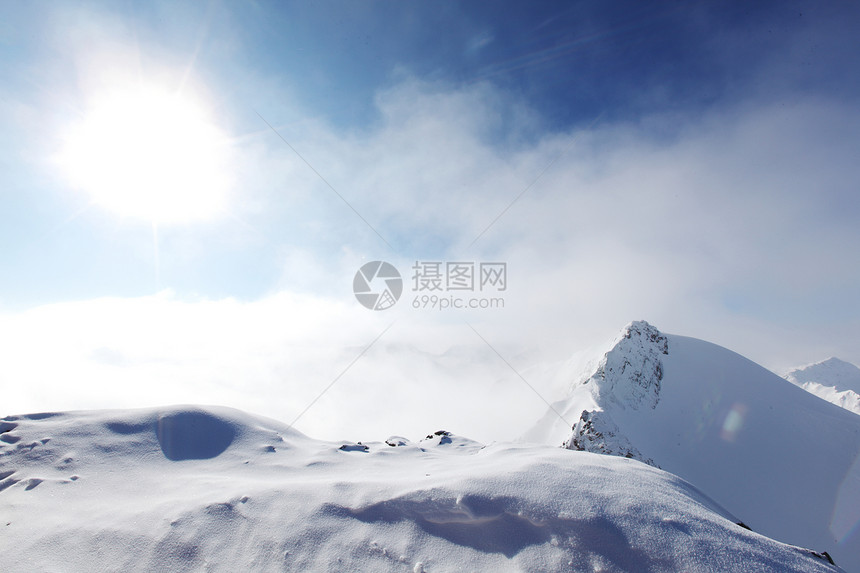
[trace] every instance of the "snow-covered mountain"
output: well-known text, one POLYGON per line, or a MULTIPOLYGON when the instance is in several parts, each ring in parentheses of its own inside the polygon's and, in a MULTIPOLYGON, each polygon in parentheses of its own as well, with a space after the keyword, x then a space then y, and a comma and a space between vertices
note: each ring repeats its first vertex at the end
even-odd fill
POLYGON ((860 414, 860 368, 850 363, 835 358, 831 358, 824 361, 797 368, 787 373, 784 377, 794 384, 815 395, 850 411, 860 414))
POLYGON ((525 437, 526 441, 565 445, 570 448, 638 459, 678 475, 698 487, 756 531, 785 542, 827 550, 844 569, 860 572, 860 417, 813 396, 751 361, 720 346, 692 338, 664 334, 644 321, 629 324, 603 356, 595 370, 574 381, 566 397, 556 403, 525 437))
MULTIPOLYGON (((781 543, 735 524, 749 512, 734 516, 682 479, 634 460, 551 447, 517 444, 485 446, 440 430, 415 443, 401 437, 369 444, 315 441, 280 423, 224 408, 179 407, 154 410, 76 412, 11 416, 0 420, 0 570, 10 573, 44 571, 664 571, 838 572, 824 554, 781 543)), ((671 363, 658 393, 642 377, 636 387, 614 387, 624 408, 655 412, 673 404, 670 389, 679 365, 671 363)), ((616 375, 614 366, 603 369, 606 379, 616 375)), ((746 429, 738 431, 736 443, 743 443, 746 429)))

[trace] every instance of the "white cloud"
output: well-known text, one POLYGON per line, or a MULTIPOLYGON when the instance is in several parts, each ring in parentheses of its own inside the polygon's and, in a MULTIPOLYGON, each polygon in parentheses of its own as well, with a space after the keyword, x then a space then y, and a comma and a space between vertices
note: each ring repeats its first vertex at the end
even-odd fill
MULTIPOLYGON (((707 112, 700 117, 669 115, 646 118, 639 124, 598 123, 593 129, 552 134, 533 140, 515 136, 535 129, 529 115, 486 84, 454 90, 409 79, 379 96, 380 121, 372 130, 340 136, 330 131, 315 139, 314 162, 339 183, 338 188, 381 233, 401 240, 396 262, 404 265, 417 258, 505 259, 512 275, 507 309, 492 323, 505 340, 576 346, 598 334, 603 337, 632 318, 647 318, 667 330, 711 337, 773 367, 791 364, 823 335, 844 352, 855 353, 840 337, 859 323, 857 302, 845 298, 827 312, 821 308, 860 283, 855 218, 859 208, 850 182, 860 180, 860 169, 848 151, 857 147, 858 111, 827 100, 752 102, 707 112), (560 154, 558 161, 469 249, 469 242, 560 154), (775 343, 748 336, 754 330, 775 343), (504 128, 503 143, 493 137, 504 128)), ((355 249, 375 257, 393 257, 365 230, 355 249)))
MULTIPOLYGON (((591 129, 534 136, 531 113, 486 84, 458 90, 408 79, 378 96, 379 122, 363 130, 344 132, 312 119, 290 125, 289 141, 397 250, 393 253, 275 136, 264 129, 241 143, 246 180, 237 202, 237 214, 274 246, 284 271, 269 296, 257 301, 188 301, 164 295, 134 299, 106 299, 46 306, 2 317, 0 343, 8 354, 0 369, 6 388, 4 406, 14 411, 195 402, 227 404, 290 421, 393 320, 396 324, 301 420, 298 427, 318 437, 368 439, 399 433, 414 436, 443 426, 483 440, 514 436, 544 411, 545 406, 463 322, 468 319, 519 371, 543 360, 558 360, 610 336, 631 319, 647 319, 665 331, 711 339, 777 369, 835 354, 855 363, 860 314, 856 297, 839 300, 838 293, 857 292, 860 281, 855 190, 859 167, 848 150, 857 149, 857 111, 822 101, 750 105, 708 112, 702 118, 655 116, 637 125, 602 122, 591 129), (412 310, 408 270, 415 260, 507 261, 510 285, 504 310, 462 313, 412 310), (406 275, 407 291, 397 308, 385 313, 368 312, 351 298, 352 275, 363 261, 389 259, 406 275), (558 156, 558 161, 470 248, 469 243, 558 156)), ((551 400, 559 384, 551 376, 537 374, 533 382, 551 400)), ((286 122, 277 109, 266 119, 280 127, 286 122)))
POLYGON ((522 428, 511 418, 523 410, 521 399, 533 401, 525 410, 538 417, 544 405, 496 363, 496 357, 463 327, 439 325, 431 321, 407 320, 406 312, 390 315, 368 311, 356 303, 283 293, 248 304, 232 300, 183 302, 166 293, 135 299, 106 299, 52 305, 2 317, 0 340, 5 356, 0 372, 4 385, 4 407, 15 412, 110 407, 132 407, 177 403, 219 403, 248 410, 292 422, 330 383, 337 381, 296 425, 312 435, 329 438, 382 439, 395 433, 417 436, 443 425, 490 440, 497 434, 492 428, 513 439, 522 428), (363 355, 366 347, 389 326, 390 330, 363 355))

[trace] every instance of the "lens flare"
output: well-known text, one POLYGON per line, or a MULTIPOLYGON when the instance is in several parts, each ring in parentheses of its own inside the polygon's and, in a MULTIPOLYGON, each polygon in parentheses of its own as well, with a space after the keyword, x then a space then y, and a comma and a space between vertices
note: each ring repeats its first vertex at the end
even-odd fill
POLYGON ((744 404, 734 403, 727 415, 722 425, 721 438, 728 442, 734 442, 743 426, 747 412, 747 408, 744 404))
POLYGON ((851 535, 856 533, 860 527, 860 504, 856 501, 860 499, 860 454, 858 454, 843 479, 838 490, 830 523, 831 532, 840 544, 847 540, 851 535))

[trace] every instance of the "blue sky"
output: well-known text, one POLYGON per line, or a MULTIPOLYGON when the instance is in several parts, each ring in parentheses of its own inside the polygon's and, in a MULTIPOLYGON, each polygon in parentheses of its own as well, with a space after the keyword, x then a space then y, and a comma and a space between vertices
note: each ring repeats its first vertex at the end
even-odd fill
MULTIPOLYGON (((69 355, 66 370, 101 380, 115 375, 103 358, 129 378, 157 375, 127 359, 148 327, 133 321, 148 304, 162 304, 160 329, 207 338, 187 323, 202 312, 224 327, 237 367, 249 358, 238 351, 241 328, 255 330, 244 338, 329 343, 334 328, 337 348, 362 348, 395 317, 400 329, 380 341, 432 353, 476 342, 464 319, 493 331, 495 342, 526 369, 538 349, 557 359, 610 335, 630 320, 647 319, 663 330, 711 339, 777 370, 834 355, 860 363, 860 229, 856 150, 860 144, 859 7, 848 3, 490 2, 330 2, 58 2, 4 3, 0 9, 0 307, 6 338, 55 354, 34 330, 32 339, 15 333, 22 323, 70 333, 95 315, 79 355, 69 355), (108 147, 81 156, 93 164, 75 176, 65 160, 114 93, 127 94, 151 88, 189 99, 205 120, 216 155, 198 158, 212 169, 175 192, 154 163, 140 166, 108 147), (511 284, 504 311, 419 314, 407 305, 370 315, 352 299, 352 275, 364 261, 389 259, 405 274, 415 260, 507 261, 511 284), (111 190, 150 182, 193 208, 161 218, 109 206, 111 190), (256 321, 274 308, 270 332, 256 321), (333 318, 318 321, 307 307, 333 318), (184 197, 193 186, 201 199, 184 197)), ((306 378, 313 363, 279 362, 277 346, 257 357, 263 374, 242 374, 232 383, 217 383, 188 356, 225 355, 223 346, 201 344, 193 349, 154 343, 156 361, 179 364, 167 379, 202 379, 187 399, 234 402, 241 387, 269 387, 277 377, 306 378)), ((24 378, 33 390, 17 395, 20 408, 130 404, 133 399, 94 382, 76 398, 58 398, 50 370, 31 372, 22 364, 1 374, 8 384, 24 378)), ((135 399, 152 402, 187 398, 163 388, 135 399)), ((288 418, 293 406, 262 412, 288 418)), ((180 133, 153 144, 166 148, 180 133)), ((267 410, 263 400, 241 406, 267 410)))

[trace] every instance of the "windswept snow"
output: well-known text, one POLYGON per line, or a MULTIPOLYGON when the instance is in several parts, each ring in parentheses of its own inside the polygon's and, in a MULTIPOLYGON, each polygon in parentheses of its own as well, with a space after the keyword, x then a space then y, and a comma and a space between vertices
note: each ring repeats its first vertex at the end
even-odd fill
POLYGON ((523 439, 600 453, 636 458, 678 475, 702 490, 755 530, 785 542, 827 550, 841 567, 860 572, 860 417, 812 396, 758 365, 722 347, 692 338, 663 334, 645 322, 633 322, 624 329, 590 376, 573 381, 567 397, 557 402, 523 439))
MULTIPOLYGON (((688 483, 673 475, 634 460, 542 446, 482 444, 441 430, 417 441, 395 436, 382 443, 324 442, 311 439, 277 422, 224 408, 180 407, 156 410, 75 412, 4 417, 0 424, 0 505, 3 517, 0 568, 3 572, 62 571, 729 571, 815 572, 838 571, 820 554, 781 543, 734 524, 739 520, 688 483)), ((658 405, 674 406, 668 383, 658 405)), ((671 363, 666 380, 675 381, 671 363)))
POLYGON ((815 395, 852 412, 860 414, 860 368, 850 363, 834 358, 795 369, 786 374, 785 378, 794 384, 815 395))

